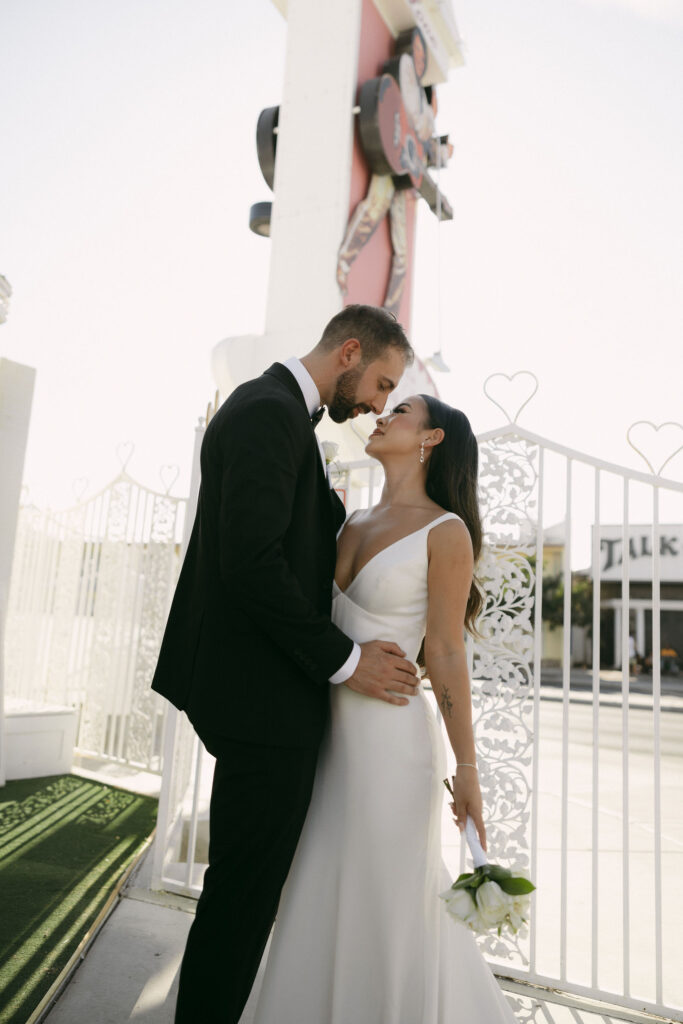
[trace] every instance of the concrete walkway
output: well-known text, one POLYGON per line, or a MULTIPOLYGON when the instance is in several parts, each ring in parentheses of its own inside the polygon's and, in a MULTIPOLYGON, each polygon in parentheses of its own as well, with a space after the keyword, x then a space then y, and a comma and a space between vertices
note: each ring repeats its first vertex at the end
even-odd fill
POLYGON ((148 1024, 170 1024, 173 1020, 178 970, 193 912, 190 899, 186 909, 180 909, 178 900, 174 905, 139 900, 132 889, 127 893, 109 919, 69 984, 46 1019, 52 1024, 122 1024, 129 1021, 144 1022, 148 1024))

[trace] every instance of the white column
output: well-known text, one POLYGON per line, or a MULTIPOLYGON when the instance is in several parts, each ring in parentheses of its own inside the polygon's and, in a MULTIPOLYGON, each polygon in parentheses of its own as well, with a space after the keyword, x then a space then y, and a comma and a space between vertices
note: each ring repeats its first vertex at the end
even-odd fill
POLYGON ((315 344, 323 325, 343 306, 336 280, 337 254, 348 219, 354 124, 353 109, 355 101, 362 0, 347 0, 343 3, 322 3, 318 0, 289 0, 287 12, 288 27, 285 78, 280 109, 271 230, 271 256, 266 318, 266 339, 275 359, 288 355, 294 339, 297 352, 315 344))
POLYGON ((622 606, 620 605, 614 608, 614 664, 615 668, 621 668, 621 636, 622 614, 622 606))
MULTIPOLYGON (((172 830, 186 795, 186 787, 178 785, 175 777, 177 760, 176 753, 179 742, 192 743, 193 738, 180 728, 181 713, 170 702, 165 709, 162 774, 155 839, 153 844, 151 889, 158 890, 164 889, 163 877, 166 857, 170 843, 172 830), (173 804, 174 792, 178 798, 173 804)), ((193 456, 189 497, 186 508, 181 549, 181 567, 187 550, 196 514, 201 477, 200 459, 201 447, 209 414, 206 420, 201 416, 195 429, 193 456)), ((169 593, 169 607, 172 597, 169 593)))
POLYGON ((646 644, 645 615, 645 608, 640 606, 635 609, 636 616, 635 629, 635 636, 636 652, 642 658, 646 652, 645 648, 646 644))
POLYGON ((0 786, 5 784, 4 699, 4 633, 23 471, 35 376, 35 369, 0 357, 0 482, 0 577, 0 786))
POLYGON ((318 0, 289 0, 286 10, 288 24, 285 72, 279 117, 270 240, 262 243, 271 247, 264 336, 227 337, 214 348, 212 358, 214 377, 224 397, 237 385, 260 374, 271 362, 303 354, 315 345, 327 321, 342 308, 343 300, 336 282, 337 254, 348 222, 353 145, 354 121, 362 0, 346 0, 342 3, 323 3, 318 0))
POLYGON ((348 222, 353 148, 354 121, 362 0, 346 0, 342 3, 323 3, 319 0, 290 0, 286 5, 275 2, 286 11, 288 25, 285 72, 279 117, 270 240, 261 244, 270 246, 269 277, 264 336, 229 337, 218 343, 212 353, 213 374, 224 397, 239 384, 258 375, 274 361, 306 353, 317 341, 327 321, 342 308, 343 300, 336 282, 337 254, 348 222))

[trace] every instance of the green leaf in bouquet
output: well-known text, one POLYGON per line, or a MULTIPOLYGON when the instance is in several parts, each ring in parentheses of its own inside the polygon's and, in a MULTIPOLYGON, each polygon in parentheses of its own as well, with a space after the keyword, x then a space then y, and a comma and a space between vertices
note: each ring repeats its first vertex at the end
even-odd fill
POLYGON ((469 887, 473 889, 478 888, 481 884, 487 880, 488 874, 488 870, 489 864, 477 867, 474 872, 469 887))
POLYGON ((536 889, 535 885, 527 879, 522 877, 511 877, 498 882, 502 890, 510 895, 517 895, 530 893, 536 889))
POLYGON ((508 879, 512 876, 512 872, 508 869, 496 864, 488 864, 488 874, 490 878, 500 884, 501 884, 503 880, 508 879))
POLYGON ((453 889, 464 889, 471 888, 471 882, 474 877, 472 871, 467 873, 461 873, 451 887, 453 889))

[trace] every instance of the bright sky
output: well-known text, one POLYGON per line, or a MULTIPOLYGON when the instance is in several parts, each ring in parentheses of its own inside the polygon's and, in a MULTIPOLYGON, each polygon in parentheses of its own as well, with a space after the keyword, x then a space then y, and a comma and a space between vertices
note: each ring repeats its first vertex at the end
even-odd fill
MULTIPOLYGON (((128 469, 145 484, 156 484, 160 465, 178 462, 182 472, 173 493, 187 493, 194 425, 213 392, 208 355, 218 339, 262 330, 269 244, 247 230, 249 204, 270 197, 257 166, 254 136, 258 112, 281 101, 286 24, 269 0, 238 4, 218 0, 120 0, 115 5, 79 0, 3 0, 0 42, 0 93, 3 97, 0 268, 14 288, 8 322, 0 328, 0 354, 38 368, 26 473, 32 499, 62 505, 73 501, 72 480, 87 477, 89 493, 116 474, 116 444, 133 439, 137 449, 128 469)), ((456 218, 441 227, 441 341, 451 375, 437 377, 442 396, 467 411, 477 432, 500 425, 502 416, 481 394, 487 374, 531 369, 541 385, 520 423, 550 438, 616 462, 644 468, 624 440, 632 420, 681 420, 683 312, 683 4, 671 0, 455 0, 455 10, 468 60, 440 90, 439 130, 451 132, 456 154, 442 181, 456 218)), ((438 347, 436 222, 425 206, 420 221, 412 342, 424 357, 438 347)), ((671 477, 682 479, 682 453, 668 467, 671 477)))

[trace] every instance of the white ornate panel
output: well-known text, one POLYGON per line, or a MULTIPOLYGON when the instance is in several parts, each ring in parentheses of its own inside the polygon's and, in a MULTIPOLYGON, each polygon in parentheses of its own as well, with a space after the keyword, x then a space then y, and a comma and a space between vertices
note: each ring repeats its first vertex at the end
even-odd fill
MULTIPOLYGON (((536 547, 537 447, 521 439, 509 438, 480 444, 480 500, 484 530, 484 545, 477 573, 485 598, 485 606, 477 625, 482 635, 474 643, 472 697, 480 779, 486 811, 490 859, 529 872, 529 828, 531 805, 533 630, 534 580, 533 556, 536 547)), ((525 938, 489 935, 478 940, 483 951, 496 958, 528 963, 525 938)))

